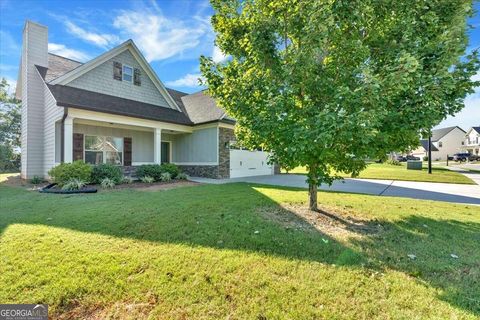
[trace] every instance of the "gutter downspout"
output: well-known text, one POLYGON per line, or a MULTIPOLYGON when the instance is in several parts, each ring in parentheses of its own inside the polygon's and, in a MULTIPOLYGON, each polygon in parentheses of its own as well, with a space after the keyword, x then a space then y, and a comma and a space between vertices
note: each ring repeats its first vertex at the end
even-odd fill
POLYGON ((64 144, 65 140, 64 123, 65 120, 68 115, 68 107, 64 107, 64 114, 61 121, 61 155, 60 159, 62 164, 64 161, 64 144))

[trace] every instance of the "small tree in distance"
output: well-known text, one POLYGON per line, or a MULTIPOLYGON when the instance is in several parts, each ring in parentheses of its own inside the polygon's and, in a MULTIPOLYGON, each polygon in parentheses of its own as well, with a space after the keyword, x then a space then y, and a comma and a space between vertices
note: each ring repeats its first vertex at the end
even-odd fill
POLYGON ((350 173, 355 176, 366 167, 366 159, 381 157, 393 150, 403 150, 418 145, 418 134, 437 124, 448 115, 453 115, 464 107, 463 100, 479 83, 470 79, 480 68, 477 50, 464 57, 468 40, 466 18, 472 14, 472 0, 460 0, 400 1, 396 0, 376 1, 228 0, 211 0, 215 13, 211 20, 217 36, 216 43, 223 52, 231 57, 227 62, 216 64, 209 58, 201 57, 201 69, 210 93, 221 107, 237 120, 236 133, 243 145, 253 148, 260 146, 273 154, 272 159, 288 169, 301 165, 308 167, 309 209, 317 210, 317 186, 341 178, 332 172, 350 173))

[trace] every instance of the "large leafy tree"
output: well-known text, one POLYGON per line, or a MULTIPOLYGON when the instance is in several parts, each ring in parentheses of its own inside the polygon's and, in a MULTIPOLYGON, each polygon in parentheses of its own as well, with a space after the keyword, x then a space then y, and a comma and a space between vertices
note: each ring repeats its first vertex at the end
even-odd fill
POLYGON ((20 145, 21 123, 21 106, 19 101, 10 92, 10 86, 6 80, 3 77, 0 83, 0 171, 18 170, 20 157, 19 153, 20 145))
POLYGON ((366 165, 365 159, 383 156, 392 150, 402 150, 417 145, 419 132, 428 130, 446 117, 462 110, 464 98, 477 84, 470 79, 480 67, 476 51, 466 56, 467 36, 466 18, 472 14, 472 0, 421 0, 409 1, 387 0, 335 0, 311 1, 301 0, 211 0, 215 13, 212 18, 213 28, 217 34, 216 43, 223 52, 232 57, 226 62, 218 64, 205 57, 201 57, 201 69, 210 93, 229 114, 237 119, 237 134, 242 143, 250 148, 261 146, 274 155, 272 159, 288 169, 301 165, 307 166, 311 209, 317 210, 317 185, 332 182, 339 177, 331 173, 341 171, 357 175, 366 165))

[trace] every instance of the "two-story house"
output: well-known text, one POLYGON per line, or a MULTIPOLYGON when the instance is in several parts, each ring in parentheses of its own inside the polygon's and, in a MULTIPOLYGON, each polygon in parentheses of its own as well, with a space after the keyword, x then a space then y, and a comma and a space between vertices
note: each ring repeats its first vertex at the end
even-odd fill
POLYGON ((235 139, 234 131, 235 121, 226 114, 205 91, 190 94, 166 88, 132 40, 126 42, 85 63, 80 63, 48 52, 48 27, 27 20, 23 33, 23 45, 16 92, 16 96, 22 100, 22 132, 21 147, 22 151, 21 174, 22 178, 47 177, 49 169, 59 163, 80 160, 93 164, 110 163, 121 166, 133 167, 143 164, 157 164, 168 162, 178 164, 188 175, 221 178, 273 174, 273 167, 268 161, 268 154, 261 151, 238 150, 230 147, 235 139))
MULTIPOLYGON (((465 132, 463 129, 457 126, 449 127, 437 129, 431 131, 432 151, 432 160, 446 160, 447 156, 453 156, 453 154, 460 152, 464 148, 465 132)), ((417 149, 412 151, 412 154, 421 158, 427 155, 427 150, 428 144, 427 140, 421 141, 422 145, 417 149)))
POLYGON ((472 127, 466 132, 465 137, 465 143, 464 141, 465 150, 471 154, 480 155, 480 126, 476 126, 478 127, 472 127))

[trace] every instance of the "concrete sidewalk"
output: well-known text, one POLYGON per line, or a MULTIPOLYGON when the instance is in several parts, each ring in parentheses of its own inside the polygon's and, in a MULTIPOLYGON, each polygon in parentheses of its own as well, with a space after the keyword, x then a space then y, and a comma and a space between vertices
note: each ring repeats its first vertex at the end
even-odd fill
MULTIPOLYGON (((411 198, 470 204, 480 205, 480 185, 472 185, 437 183, 405 181, 362 179, 347 179, 333 182, 332 186, 323 185, 318 188, 322 190, 367 194, 382 196, 390 196, 411 198)), ((259 176, 228 179, 189 178, 197 182, 221 184, 226 183, 243 182, 290 187, 308 188, 305 175, 287 174, 281 174, 277 175, 259 176)))

